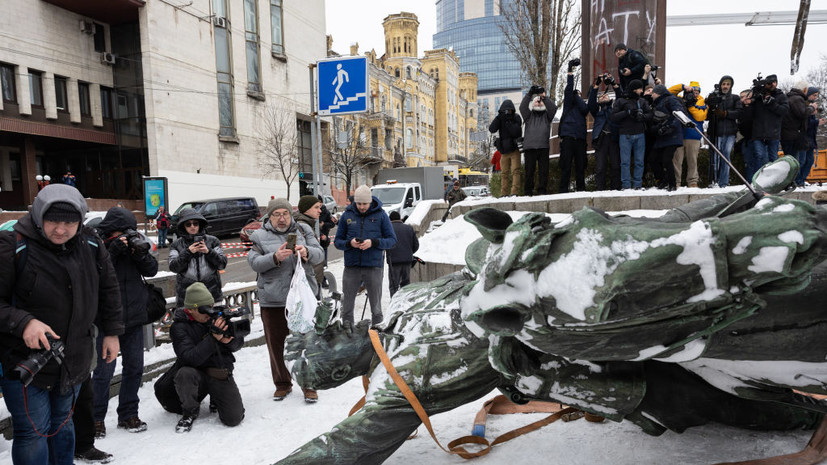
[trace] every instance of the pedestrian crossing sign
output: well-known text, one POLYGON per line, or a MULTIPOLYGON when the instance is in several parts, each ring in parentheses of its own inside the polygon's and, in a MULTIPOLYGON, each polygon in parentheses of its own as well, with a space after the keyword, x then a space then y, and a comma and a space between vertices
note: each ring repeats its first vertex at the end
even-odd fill
POLYGON ((368 109, 368 63, 366 57, 338 57, 333 59, 318 61, 317 66, 318 73, 317 86, 317 107, 320 115, 336 115, 358 113, 365 113, 368 109))

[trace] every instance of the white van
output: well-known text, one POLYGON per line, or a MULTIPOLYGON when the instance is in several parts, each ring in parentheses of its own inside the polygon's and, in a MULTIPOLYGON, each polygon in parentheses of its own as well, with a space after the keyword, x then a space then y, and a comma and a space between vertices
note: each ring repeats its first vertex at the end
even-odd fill
POLYGON ((388 214, 396 210, 403 221, 407 219, 414 209, 417 204, 422 200, 422 189, 420 183, 398 183, 395 181, 389 181, 384 184, 376 185, 371 188, 371 194, 382 202, 384 211, 388 214))

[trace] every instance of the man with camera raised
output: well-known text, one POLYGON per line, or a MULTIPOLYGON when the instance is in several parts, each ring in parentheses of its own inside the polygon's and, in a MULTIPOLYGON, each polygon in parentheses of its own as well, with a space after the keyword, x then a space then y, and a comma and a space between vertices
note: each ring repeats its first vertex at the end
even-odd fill
POLYGON ((759 75, 757 79, 753 79, 753 83, 750 108, 752 115, 752 154, 756 171, 766 164, 776 160, 780 144, 782 121, 783 117, 789 110, 788 97, 777 86, 778 82, 776 74, 770 75, 763 79, 759 75))
POLYGON ((227 258, 223 251, 219 239, 206 233, 208 223, 204 217, 192 208, 187 208, 180 211, 177 226, 178 239, 171 244, 168 260, 169 270, 177 274, 176 284, 177 306, 182 307, 186 288, 195 282, 203 282, 217 302, 223 299, 222 284, 219 271, 225 268, 227 263, 227 258))
MULTIPOLYGON (((683 145, 677 148, 673 157, 674 172, 677 187, 681 185, 683 162, 685 157, 687 166, 686 179, 687 186, 691 188, 699 187, 698 157, 700 149, 701 134, 693 128, 683 128, 683 145)), ((682 103, 700 131, 703 132, 703 122, 707 119, 708 108, 701 94, 701 88, 699 82, 691 81, 689 85, 677 84, 668 88, 669 92, 676 96, 682 93, 682 103)))
POLYGON ((580 65, 581 61, 577 58, 568 62, 567 83, 564 92, 563 109, 559 127, 560 145, 560 179, 558 192, 562 193, 569 192, 572 163, 575 169, 575 191, 585 191, 585 173, 587 161, 586 156, 586 136, 587 132, 586 117, 588 110, 586 103, 580 95, 580 91, 574 88, 574 77, 573 72, 574 68, 580 65))
POLYGON ((119 350, 118 336, 123 333, 120 298, 116 277, 106 248, 94 231, 81 225, 88 206, 78 190, 65 184, 52 184, 42 189, 32 203, 31 212, 23 216, 14 226, 14 230, 0 233, 0 361, 3 375, 0 380, 4 401, 11 415, 14 427, 11 457, 14 465, 45 464, 71 465, 74 459, 75 429, 71 418, 73 405, 83 381, 88 378, 93 356, 93 323, 97 322, 104 336, 99 356, 109 362, 114 360, 119 350))
MULTIPOLYGON (((143 350, 143 325, 147 323, 147 292, 143 282, 143 277, 154 277, 158 270, 158 261, 149 252, 151 245, 137 231, 137 222, 132 212, 122 207, 112 207, 98 226, 98 231, 108 249, 118 282, 119 286, 123 311, 124 334, 119 336, 122 361, 122 378, 119 391, 118 416, 118 427, 134 433, 145 431, 147 426, 138 416, 139 399, 138 394, 144 367, 143 350)), ((93 373, 92 382, 94 397, 94 416, 96 437, 101 438, 107 435, 104 420, 108 409, 110 384, 116 367, 116 360, 110 363, 98 363, 93 373)), ((98 334, 96 350, 101 351, 102 335, 98 334)))
POLYGON ((529 196, 534 195, 534 183, 535 171, 537 174, 537 195, 545 195, 547 191, 550 153, 550 137, 551 125, 557 110, 556 104, 546 96, 545 88, 534 84, 522 99, 519 109, 525 124, 523 144, 525 163, 524 195, 529 196))
POLYGON ((176 426, 176 433, 189 432, 199 415, 201 400, 210 395, 210 411, 217 411, 220 421, 227 426, 237 426, 243 420, 245 412, 241 396, 233 376, 235 358, 233 354, 243 346, 243 336, 233 333, 227 320, 214 311, 214 299, 203 283, 197 282, 188 287, 185 292, 184 306, 175 311, 173 323, 170 329, 170 336, 177 359, 173 367, 155 383, 155 395, 165 410, 183 415, 176 426))
POLYGON ((595 150, 596 165, 595 178, 597 190, 607 190, 607 186, 612 190, 621 190, 620 165, 619 136, 617 125, 610 120, 613 102, 613 98, 619 94, 619 85, 609 72, 596 77, 589 94, 587 106, 594 119, 592 135, 592 145, 595 150), (600 83, 605 83, 605 91, 598 97, 600 83), (610 164, 609 174, 607 177, 607 168, 610 164))

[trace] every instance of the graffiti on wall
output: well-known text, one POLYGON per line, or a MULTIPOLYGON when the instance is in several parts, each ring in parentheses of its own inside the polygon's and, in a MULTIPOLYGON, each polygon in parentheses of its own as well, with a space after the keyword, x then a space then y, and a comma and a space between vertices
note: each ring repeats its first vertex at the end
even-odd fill
POLYGON ((656 64, 655 57, 657 0, 621 0, 617 1, 595 0, 590 0, 590 22, 588 30, 592 57, 592 77, 607 72, 617 76, 617 59, 614 53, 614 47, 620 43, 624 43, 627 47, 642 52, 652 64, 656 64))

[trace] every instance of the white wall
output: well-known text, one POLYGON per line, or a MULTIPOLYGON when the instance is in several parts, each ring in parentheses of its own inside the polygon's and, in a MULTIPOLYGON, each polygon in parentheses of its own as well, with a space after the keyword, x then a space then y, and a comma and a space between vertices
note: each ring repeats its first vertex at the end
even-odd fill
MULTIPOLYGON (((272 196, 279 198, 287 198, 286 184, 282 181, 272 180, 263 180, 259 178, 247 178, 162 170, 158 174, 168 178, 168 202, 170 211, 174 211, 183 203, 189 201, 228 197, 255 197, 259 206, 266 206, 272 196)), ((298 203, 298 179, 291 186, 290 200, 294 203, 298 203)))

